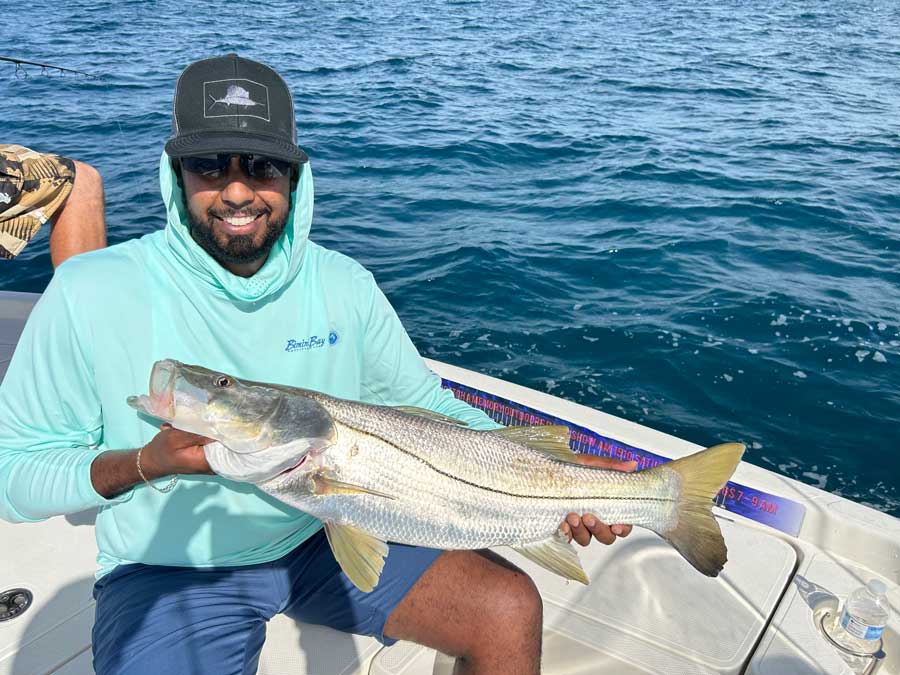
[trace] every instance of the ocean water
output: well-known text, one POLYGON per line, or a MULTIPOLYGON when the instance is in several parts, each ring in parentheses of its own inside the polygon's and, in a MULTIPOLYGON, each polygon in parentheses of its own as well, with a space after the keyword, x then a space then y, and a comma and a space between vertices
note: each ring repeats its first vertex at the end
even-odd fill
MULTIPOLYGON (((36 0, 4 11, 0 54, 90 71, 92 79, 0 64, 0 139, 89 161, 105 176, 110 241, 118 243, 164 225, 155 169, 169 129, 174 80, 188 61, 231 51, 271 64, 295 92, 300 141, 312 159, 318 197, 312 239, 359 259, 374 272, 423 354, 552 393, 703 444, 734 439, 749 444, 749 461, 900 516, 900 32, 900 6, 885 1, 720 3, 463 1, 438 3, 392 2, 94 2, 36 0)), ((44 234, 14 262, 0 265, 0 290, 42 291, 52 275, 44 234)))

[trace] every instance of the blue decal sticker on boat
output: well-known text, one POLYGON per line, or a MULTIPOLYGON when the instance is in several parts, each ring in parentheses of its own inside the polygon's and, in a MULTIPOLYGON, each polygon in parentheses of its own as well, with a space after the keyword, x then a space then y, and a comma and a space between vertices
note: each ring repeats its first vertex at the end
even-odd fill
MULTIPOLYGON (((574 452, 602 455, 628 461, 636 461, 640 471, 672 460, 661 455, 626 444, 570 422, 507 399, 442 378, 442 386, 452 392, 456 398, 484 411, 497 422, 506 426, 562 424, 570 428, 570 446, 574 452)), ((714 504, 730 512, 764 524, 794 536, 798 536, 805 514, 805 506, 793 500, 729 481, 714 499, 714 504)))

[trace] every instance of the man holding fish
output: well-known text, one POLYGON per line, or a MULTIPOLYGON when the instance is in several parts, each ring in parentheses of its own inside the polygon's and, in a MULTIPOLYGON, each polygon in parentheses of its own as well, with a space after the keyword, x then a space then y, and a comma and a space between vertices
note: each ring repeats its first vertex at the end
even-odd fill
MULTIPOLYGON (((292 97, 281 76, 262 64, 232 55, 191 63, 176 84, 173 131, 160 162, 160 182, 169 220, 165 229, 73 260, 57 272, 29 319, 0 390, 0 518, 24 523, 99 506, 96 524, 100 569, 95 589, 94 666, 97 673, 255 673, 268 619, 278 613, 391 642, 409 639, 457 657, 459 673, 531 673, 540 671, 541 599, 527 575, 492 553, 389 544, 379 583, 366 593, 343 574, 317 519, 253 487, 213 474, 204 448, 212 439, 158 422, 166 416, 137 415, 126 398, 147 389, 147 374, 158 359, 175 358, 259 382, 277 382, 386 406, 411 406, 465 422, 471 430, 497 428, 484 414, 456 400, 428 370, 372 276, 357 263, 308 240, 314 198, 308 157, 297 145, 292 97)), ((586 546, 592 537, 608 544, 631 529, 572 514, 559 526, 563 534, 586 546)), ((628 470, 631 464, 587 456, 582 463, 628 470)))

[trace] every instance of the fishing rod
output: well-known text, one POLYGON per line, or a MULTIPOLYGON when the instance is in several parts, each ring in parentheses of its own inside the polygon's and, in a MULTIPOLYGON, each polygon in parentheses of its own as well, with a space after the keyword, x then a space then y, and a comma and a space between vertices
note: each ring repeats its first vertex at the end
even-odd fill
POLYGON ((42 75, 50 75, 47 69, 60 71, 60 74, 72 73, 95 79, 95 76, 85 72, 45 63, 35 62, 4 56, 0 56, 0 61, 12 62, 16 67, 15 74, 17 78, 24 79, 30 76, 24 66, 33 66, 40 67, 42 75))

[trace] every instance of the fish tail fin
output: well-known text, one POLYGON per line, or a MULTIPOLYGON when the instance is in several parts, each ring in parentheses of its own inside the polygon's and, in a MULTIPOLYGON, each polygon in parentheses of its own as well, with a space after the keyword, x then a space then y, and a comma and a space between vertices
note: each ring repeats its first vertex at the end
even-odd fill
POLYGON ((689 563, 706 576, 716 577, 727 560, 727 549, 718 523, 712 513, 712 499, 732 475, 742 457, 745 446, 739 443, 727 443, 714 446, 692 455, 664 464, 649 471, 672 470, 679 476, 681 484, 680 498, 675 505, 675 527, 657 533, 669 542, 689 563))

